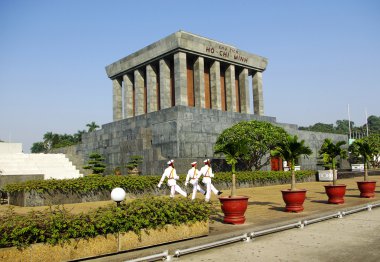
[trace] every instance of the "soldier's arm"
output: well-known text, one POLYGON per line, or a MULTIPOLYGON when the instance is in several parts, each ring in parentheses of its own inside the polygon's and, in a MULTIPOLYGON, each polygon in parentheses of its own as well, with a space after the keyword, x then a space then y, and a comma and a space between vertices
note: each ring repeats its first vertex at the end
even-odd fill
POLYGON ((166 169, 162 176, 160 180, 158 185, 156 185, 160 188, 166 176, 166 169))

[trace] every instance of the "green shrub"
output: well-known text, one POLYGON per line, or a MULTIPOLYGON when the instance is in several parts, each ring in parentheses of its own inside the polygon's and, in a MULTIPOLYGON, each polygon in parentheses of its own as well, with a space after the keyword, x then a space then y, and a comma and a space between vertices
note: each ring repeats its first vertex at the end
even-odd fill
MULTIPOLYGON (((291 172, 279 171, 243 171, 239 172, 236 172, 236 183, 246 183, 259 184, 274 183, 283 184, 288 183, 291 179, 291 172)), ((231 172, 221 172, 217 173, 213 179, 213 183, 231 183, 231 172)), ((315 176, 316 171, 304 170, 296 171, 296 179, 299 181, 306 178, 315 176)))
POLYGON ((54 245, 63 243, 76 238, 87 238, 120 232, 127 232, 132 231, 140 236, 141 230, 145 230, 161 228, 169 224, 174 225, 178 225, 186 223, 190 224, 199 221, 207 221, 211 215, 215 213, 215 208, 212 204, 199 200, 191 201, 185 198, 180 198, 170 199, 166 197, 150 197, 148 198, 142 198, 128 203, 124 203, 119 207, 112 205, 94 210, 87 213, 73 214, 63 207, 50 208, 42 212, 31 212, 25 215, 16 214, 11 208, 4 214, 0 215, 0 248, 13 246, 24 247, 36 243, 48 243, 54 245))
MULTIPOLYGON (((5 186, 4 191, 10 193, 35 190, 36 192, 41 193, 47 192, 50 190, 56 190, 65 193, 87 193, 102 190, 106 190, 111 191, 113 188, 118 187, 124 188, 127 192, 136 194, 141 193, 154 191, 161 177, 162 176, 109 176, 93 175, 75 179, 52 180, 33 180, 15 184, 9 184, 5 186)), ((276 183, 281 184, 290 182, 291 172, 285 172, 275 171, 277 172, 260 171, 250 172, 236 172, 236 183, 243 183, 261 184, 270 183, 276 183)), ((213 183, 231 183, 231 172, 221 172, 216 174, 213 179, 213 183)), ((314 176, 316 172, 314 171, 305 171, 296 171, 296 179, 299 181, 307 177, 314 176)), ((185 181, 185 175, 180 175, 180 183, 185 181)))

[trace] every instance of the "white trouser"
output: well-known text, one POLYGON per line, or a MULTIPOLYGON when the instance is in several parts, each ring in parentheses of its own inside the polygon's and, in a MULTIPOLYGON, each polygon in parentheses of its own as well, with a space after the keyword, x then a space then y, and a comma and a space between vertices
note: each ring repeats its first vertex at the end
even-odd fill
POLYGON ((182 196, 187 197, 187 193, 181 189, 178 185, 173 185, 172 184, 171 189, 170 197, 174 197, 175 193, 176 192, 177 192, 182 195, 182 196))
POLYGON ((207 189, 206 188, 206 193, 205 200, 208 201, 209 201, 211 196, 211 191, 216 195, 217 195, 219 191, 212 185, 211 181, 210 181, 206 183, 205 182, 207 189))
POLYGON ((197 191, 202 192, 200 193, 205 194, 205 192, 198 184, 198 182, 193 182, 195 183, 191 185, 193 185, 192 200, 193 200, 197 197, 196 196, 197 191))

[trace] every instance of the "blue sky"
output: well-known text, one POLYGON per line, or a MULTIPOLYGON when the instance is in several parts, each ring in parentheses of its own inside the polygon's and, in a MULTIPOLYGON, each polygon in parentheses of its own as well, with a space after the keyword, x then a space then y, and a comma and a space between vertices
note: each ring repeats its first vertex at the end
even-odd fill
POLYGON ((277 121, 305 126, 318 122, 333 123, 339 119, 347 119, 347 105, 350 104, 351 119, 357 125, 365 124, 365 108, 372 115, 380 116, 380 1, 359 0, 355 1, 296 1, 252 1, 197 1, 107 1, 93 0, 39 1, 2 0, 0 4, 0 140, 23 143, 24 152, 28 152, 33 142, 42 141, 43 134, 49 132, 73 134, 86 128, 86 124, 94 121, 99 124, 112 122, 112 84, 105 72, 105 66, 142 48, 180 29, 236 46, 239 49, 269 58, 269 64, 263 75, 265 115, 277 117, 277 121))

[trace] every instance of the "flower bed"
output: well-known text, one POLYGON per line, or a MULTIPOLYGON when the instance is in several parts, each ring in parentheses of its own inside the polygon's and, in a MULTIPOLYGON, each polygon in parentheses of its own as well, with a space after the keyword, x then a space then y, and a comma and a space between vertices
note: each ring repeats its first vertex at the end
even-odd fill
POLYGON ((37 261, 64 261, 80 259, 120 252, 166 243, 209 235, 209 226, 208 222, 196 222, 191 224, 183 224, 178 226, 168 225, 161 229, 142 230, 139 237, 134 233, 124 233, 112 234, 86 239, 69 239, 71 241, 60 245, 38 244, 33 244, 27 248, 21 249, 14 247, 4 248, 0 248, 0 261, 6 262, 21 261, 37 261))
POLYGON ((192 223, 202 221, 207 221, 213 209, 212 205, 200 200, 192 201, 185 198, 180 198, 170 199, 166 197, 146 197, 122 204, 119 208, 115 205, 111 205, 93 210, 87 213, 74 214, 59 206, 42 211, 37 211, 31 212, 25 215, 16 214, 11 207, 5 213, 0 215, 0 248, 14 246, 23 247, 36 243, 48 243, 54 245, 63 243, 73 238, 89 238, 97 236, 117 233, 122 232, 135 232, 138 236, 141 230, 158 229, 170 224, 176 226, 187 223, 192 223))
POLYGON ((183 198, 170 199, 166 197, 149 197, 135 200, 128 203, 124 203, 119 207, 112 205, 94 210, 87 213, 73 214, 62 207, 51 208, 43 212, 32 212, 25 215, 15 214, 11 207, 5 214, 0 215, 0 261, 15 261, 19 257, 23 261, 40 261, 48 257, 47 261, 56 261, 77 259, 122 251, 189 238, 208 235, 208 219, 215 209, 212 205, 203 201, 193 201, 183 198))

